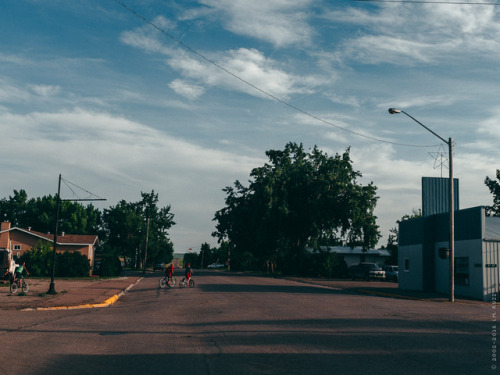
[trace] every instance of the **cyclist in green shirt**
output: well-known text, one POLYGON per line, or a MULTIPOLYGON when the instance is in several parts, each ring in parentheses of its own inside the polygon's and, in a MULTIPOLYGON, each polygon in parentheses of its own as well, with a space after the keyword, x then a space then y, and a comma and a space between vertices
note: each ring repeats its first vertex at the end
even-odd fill
POLYGON ((25 262, 24 262, 18 267, 17 267, 15 271, 15 275, 14 279, 16 279, 20 281, 20 285, 22 285, 22 281, 24 277, 23 274, 24 269, 29 276, 29 273, 25 265, 25 262))

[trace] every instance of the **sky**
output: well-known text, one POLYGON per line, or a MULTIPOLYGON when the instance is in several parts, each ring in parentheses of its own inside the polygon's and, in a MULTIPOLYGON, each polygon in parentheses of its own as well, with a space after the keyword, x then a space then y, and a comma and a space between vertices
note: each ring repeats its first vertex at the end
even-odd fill
POLYGON ((448 177, 447 145, 404 114, 389 115, 388 108, 400 108, 445 139, 454 138, 454 176, 460 180, 460 208, 492 204, 492 196, 483 182, 486 176, 493 178, 500 165, 500 10, 495 1, 474 0, 467 3, 328 0, 174 0, 89 0, 80 2, 57 0, 2 0, 0 10, 0 198, 8 198, 16 190, 25 189, 29 198, 57 194, 59 173, 66 182, 61 186, 61 199, 90 198, 89 192, 107 200, 92 203, 100 210, 114 206, 120 201, 140 202, 142 192, 157 192, 161 208, 170 205, 176 224, 168 231, 176 252, 198 251, 203 242, 217 247, 217 240, 210 235, 215 230, 214 213, 224 207, 225 194, 222 189, 238 180, 248 185, 250 171, 266 163, 266 150, 282 150, 288 142, 302 143, 307 151, 316 145, 331 157, 349 148, 354 168, 362 173, 359 184, 375 183, 379 199, 375 212, 382 236, 378 246, 386 244, 389 231, 401 217, 421 207, 421 177, 448 177))

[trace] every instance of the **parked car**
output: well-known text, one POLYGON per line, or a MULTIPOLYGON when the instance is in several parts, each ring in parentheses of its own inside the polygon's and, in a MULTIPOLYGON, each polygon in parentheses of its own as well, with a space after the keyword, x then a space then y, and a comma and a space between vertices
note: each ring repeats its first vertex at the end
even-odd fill
POLYGON ((154 272, 155 271, 158 270, 162 270, 164 267, 164 263, 155 263, 153 267, 154 272))
POLYGON ((383 280, 386 276, 384 270, 374 263, 359 263, 358 265, 350 266, 349 270, 352 280, 359 279, 369 280, 372 279, 379 279, 383 280))
POLYGON ((207 268, 216 269, 220 268, 224 268, 226 266, 223 264, 218 263, 214 263, 209 265, 208 264, 207 268))
POLYGON ((386 276, 386 280, 389 281, 393 281, 398 282, 398 266, 392 265, 387 265, 389 266, 385 266, 384 269, 386 276))

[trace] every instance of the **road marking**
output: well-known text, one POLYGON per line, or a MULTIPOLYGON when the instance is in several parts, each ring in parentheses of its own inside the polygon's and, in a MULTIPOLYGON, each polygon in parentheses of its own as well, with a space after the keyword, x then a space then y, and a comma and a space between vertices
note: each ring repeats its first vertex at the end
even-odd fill
POLYGON ((141 281, 142 277, 134 283, 130 285, 124 290, 118 294, 116 294, 109 298, 105 301, 101 303, 91 304, 84 304, 72 306, 43 307, 33 308, 26 308, 19 311, 36 311, 59 310, 64 310, 83 309, 98 308, 107 307, 113 304, 120 298, 141 281))

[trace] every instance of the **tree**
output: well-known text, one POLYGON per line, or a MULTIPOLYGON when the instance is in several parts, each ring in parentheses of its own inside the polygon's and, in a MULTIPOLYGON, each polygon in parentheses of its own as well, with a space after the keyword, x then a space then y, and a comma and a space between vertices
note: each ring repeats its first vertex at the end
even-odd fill
POLYGON ((155 262, 170 262, 173 257, 173 245, 168 237, 168 229, 176 223, 173 220, 174 215, 170 212, 171 206, 158 208, 158 194, 152 193, 141 193, 141 201, 133 203, 122 200, 115 206, 104 210, 103 219, 105 225, 103 225, 110 251, 114 248, 124 258, 126 266, 130 266, 134 268, 139 268, 144 259, 147 227, 147 220, 149 217, 149 226, 147 256, 148 264, 152 264, 155 262))
POLYGON ((486 177, 484 182, 485 184, 493 195, 493 206, 486 206, 486 211, 488 216, 500 216, 500 169, 496 169, 496 180, 486 177))
POLYGON ((399 223, 406 220, 422 217, 422 213, 421 209, 413 209, 411 214, 406 214, 400 219, 396 221, 397 225, 389 230, 390 234, 389 233, 386 249, 390 252, 390 256, 386 263, 393 264, 398 264, 398 257, 399 235, 399 223))
POLYGON ((280 270, 289 273, 297 272, 301 261, 305 256, 305 245, 316 247, 319 242, 334 244, 342 243, 351 246, 361 246, 365 249, 375 245, 379 237, 378 226, 373 212, 377 201, 376 188, 372 183, 364 186, 356 182, 361 173, 353 169, 348 149, 341 155, 330 157, 315 146, 310 153, 305 152, 302 144, 288 143, 283 150, 273 150, 265 152, 270 161, 263 166, 252 170, 248 187, 244 186, 237 180, 233 187, 227 187, 223 190, 227 195, 225 202, 226 206, 215 213, 216 231, 213 235, 222 241, 227 239, 234 250, 231 253, 232 265, 246 253, 251 253, 259 263, 266 263, 272 266, 279 264, 280 270))
MULTIPOLYGON (((22 189, 18 191, 14 189, 14 195, 0 200, 0 217, 11 222, 13 227, 30 228, 36 231, 46 233, 55 231, 56 212, 57 201, 55 197, 50 195, 39 198, 33 198, 29 199, 25 190, 22 189)), ((101 226, 101 212, 92 205, 84 206, 77 202, 61 201, 60 214, 59 231, 74 234, 97 234, 101 226)))

